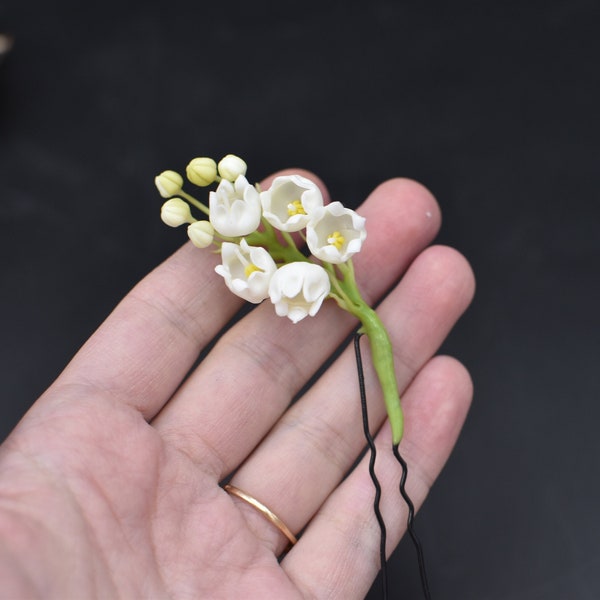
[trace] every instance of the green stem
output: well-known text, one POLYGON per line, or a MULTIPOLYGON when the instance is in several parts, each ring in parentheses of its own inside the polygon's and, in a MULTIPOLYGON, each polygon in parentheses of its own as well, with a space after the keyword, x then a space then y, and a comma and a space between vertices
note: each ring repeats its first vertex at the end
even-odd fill
POLYGON ((285 245, 280 242, 274 229, 270 225, 263 232, 257 231, 245 237, 250 245, 260 245, 267 249, 269 253, 276 262, 290 263, 302 261, 307 262, 308 258, 299 250, 290 234, 286 232, 280 232, 285 242, 285 245))
POLYGON ((359 318, 362 324, 361 330, 368 336, 371 349, 372 360, 382 388, 385 403, 392 431, 392 440, 394 445, 400 444, 403 433, 403 414, 400 402, 400 397, 396 380, 392 345, 385 327, 374 310, 365 305, 360 312, 359 318))
POLYGON ((402 438, 404 422, 394 365, 393 348, 389 336, 385 327, 375 311, 365 302, 360 294, 354 276, 354 272, 351 262, 337 265, 344 278, 339 281, 339 286, 344 292, 345 298, 351 300, 345 308, 360 320, 361 324, 359 331, 367 335, 370 344, 372 361, 382 389, 385 404, 392 431, 393 444, 397 445, 402 438))
POLYGON ((191 204, 204 213, 204 214, 209 215, 210 213, 208 207, 186 192, 181 189, 179 195, 187 200, 191 204))

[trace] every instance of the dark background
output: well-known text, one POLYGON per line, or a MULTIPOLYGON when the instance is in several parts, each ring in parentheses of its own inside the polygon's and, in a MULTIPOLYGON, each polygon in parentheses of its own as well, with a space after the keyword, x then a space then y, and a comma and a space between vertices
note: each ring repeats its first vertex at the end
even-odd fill
MULTIPOLYGON (((165 168, 183 169, 190 157, 234 152, 248 159, 254 181, 279 168, 298 165, 313 170, 327 182, 334 197, 354 206, 381 180, 400 175, 418 179, 431 189, 441 203, 445 221, 438 241, 456 246, 472 263, 479 283, 475 302, 443 348, 467 364, 475 381, 475 402, 456 450, 416 521, 427 555, 432 591, 436 600, 590 600, 600 598, 599 374, 600 236, 599 109, 600 5, 593 0, 557 0, 534 2, 230 2, 104 1, 100 3, 37 0, 0 4, 0 29, 16 37, 13 50, 0 67, 0 378, 0 440, 133 284, 181 243, 181 231, 167 230, 158 219, 159 199, 152 177, 165 168)), ((420 598, 416 561, 407 539, 392 559, 393 587, 401 598, 420 598)))

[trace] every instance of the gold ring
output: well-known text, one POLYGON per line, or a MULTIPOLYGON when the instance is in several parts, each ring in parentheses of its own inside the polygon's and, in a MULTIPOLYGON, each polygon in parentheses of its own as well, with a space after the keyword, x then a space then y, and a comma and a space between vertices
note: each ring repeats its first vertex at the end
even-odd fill
POLYGON ((266 506, 256 499, 236 487, 226 483, 224 490, 231 495, 236 496, 250 505, 257 510, 283 534, 288 540, 291 546, 297 543, 297 539, 291 531, 279 517, 266 506))

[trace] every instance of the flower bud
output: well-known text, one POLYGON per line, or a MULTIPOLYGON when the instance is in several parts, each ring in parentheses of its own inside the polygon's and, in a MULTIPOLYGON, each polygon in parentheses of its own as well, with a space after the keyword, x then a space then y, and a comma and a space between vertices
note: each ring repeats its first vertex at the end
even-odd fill
POLYGON ((186 169, 187 178, 194 184, 198 186, 204 187, 209 185, 215 181, 217 174, 217 167, 215 162, 212 158, 206 157, 198 157, 191 160, 186 169))
POLYGON ((177 227, 185 223, 192 223, 194 219, 191 214, 189 205, 183 200, 181 198, 175 197, 166 201, 161 208, 161 218, 164 223, 172 227, 177 227))
POLYGON ((210 222, 205 220, 200 220, 189 225, 187 229, 188 236, 193 244, 195 246, 199 248, 206 248, 213 242, 214 234, 214 228, 210 222))
POLYGON ((228 154, 218 163, 218 170, 219 174, 222 178, 232 182, 236 180, 239 175, 246 175, 247 166, 244 160, 232 154, 228 154))
POLYGON ((175 171, 168 170, 163 172, 155 178, 155 184, 160 194, 164 198, 169 198, 179 193, 183 185, 183 178, 175 171))

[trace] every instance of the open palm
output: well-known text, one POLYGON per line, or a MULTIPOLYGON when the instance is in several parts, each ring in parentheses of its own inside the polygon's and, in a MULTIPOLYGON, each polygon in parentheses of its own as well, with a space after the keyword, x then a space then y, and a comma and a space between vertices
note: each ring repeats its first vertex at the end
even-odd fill
MULTIPOLYGON (((197 360, 241 306, 241 300, 228 292, 214 270, 218 257, 186 244, 131 291, 0 447, 0 576, 2 597, 107 598, 363 598, 378 571, 379 529, 372 510, 373 488, 364 459, 349 473, 364 445, 353 355, 346 350, 294 404, 289 405, 357 323, 332 303, 326 303, 317 316, 295 325, 275 316, 269 303, 258 307, 228 330, 194 369, 197 360), (280 561, 288 540, 254 508, 225 492, 220 485, 226 478, 271 508, 301 539, 280 561)), ((451 248, 428 245, 439 230, 439 208, 429 193, 417 183, 398 179, 379 186, 358 211, 367 218, 369 236, 355 262, 358 284, 371 303, 381 301, 378 311, 392 338, 406 419, 406 432, 401 447, 410 469, 408 492, 420 506, 454 444, 470 402, 471 386, 467 371, 454 359, 433 355, 473 296, 473 277, 465 260, 451 248)), ((388 528, 388 552, 392 551, 404 532, 406 513, 398 493, 399 468, 391 453, 391 438, 377 384, 365 356, 370 418, 379 449, 377 471, 383 488, 382 509, 388 528)))

